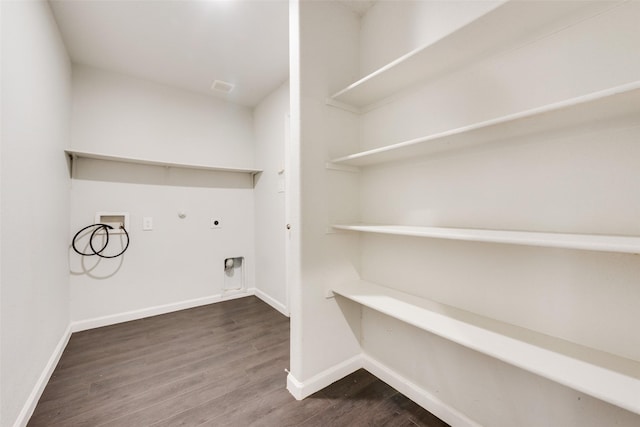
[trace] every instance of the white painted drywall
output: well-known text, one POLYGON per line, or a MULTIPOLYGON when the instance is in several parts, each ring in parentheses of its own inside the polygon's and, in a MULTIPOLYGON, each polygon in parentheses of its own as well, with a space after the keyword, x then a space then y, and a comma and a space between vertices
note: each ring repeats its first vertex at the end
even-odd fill
POLYGON ((256 256, 255 265, 256 289, 266 296, 266 300, 271 302, 288 313, 285 250, 286 252, 285 177, 286 170, 285 145, 288 130, 289 96, 289 86, 287 82, 264 99, 254 110, 254 127, 256 150, 256 167, 264 171, 257 176, 254 192, 255 202, 255 234, 256 256))
MULTIPOLYGON (((596 133, 592 127, 534 135, 526 139, 498 141, 491 144, 370 168, 361 174, 361 221, 372 223, 640 235, 640 206, 638 169, 640 124, 637 117, 596 133)), ((640 341, 637 334, 640 266, 639 256, 385 236, 362 236, 361 275, 364 279, 640 361, 640 341)), ((361 121, 362 148, 377 147, 519 111, 633 81, 640 73, 638 20, 640 4, 629 2, 557 33, 448 74, 362 116, 361 121)), ((501 426, 580 425, 639 425, 639 416, 450 343, 366 309, 362 321, 363 351, 481 425, 501 426)), ((386 21, 384 14, 366 14, 362 28, 378 28, 377 39, 388 33, 419 31, 414 21, 386 21)))
POLYGON ((388 1, 377 1, 365 14, 366 18, 362 20, 359 55, 360 59, 360 74, 364 76, 376 70, 401 56, 414 50, 433 43, 503 3, 504 0, 425 1, 418 0, 405 0, 396 2, 388 1))
MULTIPOLYGON (((97 257, 81 257, 70 250, 72 321, 82 321, 222 294, 224 280, 224 258, 245 256, 246 287, 253 285, 253 191, 249 183, 241 188, 220 188, 192 185, 185 186, 169 183, 161 185, 150 184, 144 180, 123 183, 117 182, 73 179, 71 227, 75 231, 93 222, 93 214, 100 211, 127 211, 130 215, 130 246, 123 257, 98 262, 97 257), (142 231, 142 217, 153 217, 153 231, 142 231), (222 229, 210 229, 211 217, 221 218, 222 229), (185 212, 186 218, 179 218, 179 212, 185 212)), ((94 161, 87 165, 87 176, 80 170, 79 177, 90 176, 98 170, 107 169, 115 175, 128 166, 103 164, 107 162, 94 161)), ((195 184, 205 182, 205 177, 197 176, 192 179, 195 184)))
MULTIPOLYGON (((93 222, 96 212, 129 211, 131 224, 131 246, 122 259, 104 260, 94 269, 95 257, 87 257, 83 268, 81 257, 70 251, 72 321, 83 322, 102 317, 117 319, 125 312, 144 312, 153 308, 195 300, 207 301, 222 293, 224 281, 224 258, 245 256, 245 286, 250 289, 254 284, 254 206, 252 177, 247 174, 216 173, 203 171, 135 165, 93 160, 80 161, 71 190, 71 228, 74 232, 93 222), (142 231, 142 217, 153 217, 153 231, 142 231), (210 218, 221 219, 222 229, 210 229, 210 218), (186 218, 179 218, 178 212, 185 212, 186 218)), ((74 67, 72 131, 71 145, 74 149, 176 162, 245 167, 252 167, 254 161, 252 115, 251 110, 204 96, 128 77, 84 67, 74 67)))
POLYGON ((0 368, 1 386, 0 426, 11 426, 18 421, 24 423, 30 414, 20 413, 29 403, 29 398, 57 345, 64 338, 69 322, 69 276, 65 249, 69 239, 69 181, 66 160, 62 150, 68 142, 71 99, 71 65, 47 2, 41 1, 2 1, 2 110, 1 185, 2 223, 1 296, 1 335, 0 368))
POLYGON ((226 102, 212 96, 203 95, 144 80, 80 65, 73 65, 73 119, 71 145, 74 149, 179 163, 201 163, 230 167, 252 167, 255 161, 251 109, 226 102))
POLYGON ((326 234, 332 202, 346 198, 352 199, 358 194, 352 192, 353 186, 331 187, 326 178, 335 171, 326 171, 327 152, 344 152, 357 148, 357 121, 351 114, 326 105, 325 100, 327 95, 357 76, 357 35, 359 23, 357 16, 336 2, 301 2, 292 7, 292 55, 291 75, 293 144, 300 152, 300 221, 293 221, 293 238, 300 237, 300 279, 293 284, 291 299, 292 344, 291 351, 291 375, 301 389, 291 390, 299 396, 313 390, 314 377, 335 369, 344 361, 359 354, 359 328, 360 308, 350 305, 342 310, 334 299, 325 299, 325 290, 335 280, 357 277, 355 266, 358 262, 359 252, 356 238, 326 234))

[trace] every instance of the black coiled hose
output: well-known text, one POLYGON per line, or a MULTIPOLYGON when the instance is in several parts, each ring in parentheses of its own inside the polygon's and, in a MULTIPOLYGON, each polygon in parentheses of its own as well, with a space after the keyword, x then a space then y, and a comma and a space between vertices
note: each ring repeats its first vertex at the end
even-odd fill
POLYGON ((113 229, 113 227, 107 224, 93 224, 83 228, 76 233, 72 241, 72 247, 75 252, 83 256, 92 256, 96 255, 102 258, 115 258, 124 254, 129 247, 130 239, 128 233, 122 225, 120 228, 126 236, 127 241, 125 246, 121 252, 115 255, 104 255, 101 253, 105 250, 109 243, 109 229, 113 229), (90 235, 89 244, 92 253, 84 253, 78 250, 76 246, 76 241, 83 231, 91 228, 96 227, 90 235), (100 230, 104 230, 106 234, 106 238, 103 247, 98 250, 97 251, 93 245, 93 240, 96 234, 100 230))

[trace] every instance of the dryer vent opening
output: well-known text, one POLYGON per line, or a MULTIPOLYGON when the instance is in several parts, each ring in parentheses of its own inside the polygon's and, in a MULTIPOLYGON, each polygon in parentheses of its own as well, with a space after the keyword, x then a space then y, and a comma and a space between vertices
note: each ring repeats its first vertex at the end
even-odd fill
POLYGON ((232 257, 225 259, 223 264, 224 274, 224 282, 223 289, 224 291, 235 290, 242 290, 245 288, 244 281, 244 257, 232 257))

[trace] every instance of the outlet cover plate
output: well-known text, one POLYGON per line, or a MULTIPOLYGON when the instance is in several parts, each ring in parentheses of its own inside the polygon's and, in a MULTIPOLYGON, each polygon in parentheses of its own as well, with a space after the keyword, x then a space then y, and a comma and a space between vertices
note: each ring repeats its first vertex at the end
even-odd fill
POLYGON ((143 231, 149 231, 153 230, 153 218, 151 217, 143 217, 143 231))

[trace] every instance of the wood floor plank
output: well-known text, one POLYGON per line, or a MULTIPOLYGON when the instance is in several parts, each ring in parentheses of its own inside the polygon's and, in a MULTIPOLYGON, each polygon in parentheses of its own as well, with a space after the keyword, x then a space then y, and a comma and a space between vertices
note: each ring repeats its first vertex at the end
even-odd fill
MULTIPOLYGON (((248 426, 255 420, 261 420, 268 416, 278 408, 291 402, 296 402, 293 397, 282 385, 286 383, 286 376, 282 375, 277 383, 279 386, 267 394, 259 393, 256 398, 252 399, 250 405, 244 405, 237 409, 228 411, 213 418, 207 413, 207 421, 199 425, 206 426, 232 427, 243 426, 248 426)), ((277 419, 273 425, 281 426, 281 421, 277 419)))
POLYGON ((408 400, 406 397, 398 393, 394 393, 390 398, 383 400, 377 404, 370 405, 370 409, 367 413, 366 417, 360 417, 355 419, 352 425, 354 427, 363 427, 378 426, 382 425, 386 427, 409 426, 415 427, 416 425, 407 413, 398 409, 398 398, 408 400))
POLYGON ((333 426, 331 427, 351 426, 357 420, 369 420, 369 415, 371 410, 397 391, 381 381, 374 381, 349 398, 335 400, 331 407, 307 420, 304 423, 305 426, 316 427, 333 426))
POLYGON ((84 365, 76 370, 70 371, 54 372, 55 382, 62 382, 61 389, 63 389, 65 384, 72 384, 82 378, 89 379, 93 382, 104 382, 109 380, 117 382, 122 382, 154 374, 158 372, 215 355, 223 354, 233 350, 247 352, 253 350, 253 345, 249 340, 254 332, 233 330, 229 332, 213 336, 207 340, 197 340, 192 347, 186 348, 182 345, 172 345, 166 344, 155 351, 129 353, 129 358, 118 359, 117 363, 106 363, 102 360, 96 361, 95 365, 84 365))
MULTIPOLYGON (((270 412, 259 417, 248 421, 245 425, 252 427, 270 427, 274 426, 285 427, 294 427, 304 425, 304 422, 324 410, 328 409, 331 405, 331 400, 323 396, 311 396, 299 402, 292 397, 288 401, 283 404, 273 408, 270 412)), ((212 421, 203 425, 214 427, 216 422, 212 421)))
MULTIPOLYGON (((162 351, 179 351, 179 345, 186 346, 197 346, 201 347, 212 341, 218 342, 221 338, 231 343, 231 338, 246 339, 248 332, 250 336, 258 335, 262 336, 272 333, 273 327, 264 321, 264 316, 254 316, 255 321, 261 321, 255 325, 246 324, 241 325, 231 319, 225 319, 214 326, 198 325, 198 328, 182 324, 182 330, 173 331, 171 338, 152 336, 146 331, 137 342, 129 342, 126 348, 119 347, 116 343, 102 342, 100 346, 108 348, 97 353, 87 352, 93 357, 75 357, 70 364, 64 357, 59 366, 59 372, 67 377, 72 376, 71 372, 79 371, 90 365, 97 363, 102 366, 108 366, 123 361, 127 361, 150 354, 156 354, 160 355, 162 351), (231 336, 221 336, 221 334, 231 334, 231 336), (244 328, 250 328, 249 332, 244 328)), ((171 330, 177 329, 173 326, 171 330)))
POLYGON ((322 396, 338 402, 342 399, 347 398, 351 398, 359 393, 363 389, 376 381, 375 377, 363 369, 360 369, 350 375, 345 377, 328 387, 313 395, 312 397, 318 397, 322 396))
POLYGON ((259 426, 270 427, 293 426, 414 426, 445 427, 444 423, 364 370, 359 370, 302 401, 297 401, 286 391, 286 370, 289 366, 289 320, 255 297, 247 297, 72 334, 66 349, 29 422, 29 427, 162 426, 259 426))
POLYGON ((200 373, 169 383, 149 389, 144 393, 135 395, 127 399, 120 398, 101 404, 99 408, 88 410, 54 425, 92 426, 105 425, 147 425, 151 418, 143 415, 150 412, 155 412, 160 407, 163 412, 153 415, 162 418, 171 414, 169 408, 178 406, 180 411, 183 399, 193 399, 193 396, 222 393, 228 389, 239 386, 247 382, 247 377, 237 375, 237 373, 219 370, 200 373), (132 414, 132 416, 121 416, 124 414, 132 414))
POLYGON ((91 384, 90 396, 100 396, 106 393, 114 393, 125 394, 126 390, 143 392, 151 387, 155 387, 196 374, 213 370, 230 370, 230 364, 238 364, 244 369, 244 373, 259 376, 266 370, 272 371, 274 362, 283 368, 288 366, 288 348, 271 349, 267 355, 255 352, 243 355, 239 359, 236 350, 230 350, 223 354, 214 355, 189 364, 180 366, 157 373, 147 377, 142 377, 131 382, 127 382, 120 379, 112 379, 91 384))
POLYGON ((448 425, 431 413, 425 410, 420 406, 403 395, 398 393, 392 397, 391 402, 395 410, 405 413, 415 425, 429 427, 445 427, 448 425))
MULTIPOLYGON (((248 410, 254 410, 265 406, 278 405, 282 400, 284 393, 277 393, 278 390, 283 391, 286 380, 285 372, 279 372, 258 380, 250 379, 241 386, 234 389, 227 393, 208 400, 154 424, 147 424, 156 427, 197 426, 215 419, 222 423, 230 419, 234 419, 237 414, 243 414, 248 410), (241 402, 251 402, 250 406, 239 404, 241 402)), ((289 396, 284 396, 288 400, 289 396)))

